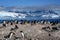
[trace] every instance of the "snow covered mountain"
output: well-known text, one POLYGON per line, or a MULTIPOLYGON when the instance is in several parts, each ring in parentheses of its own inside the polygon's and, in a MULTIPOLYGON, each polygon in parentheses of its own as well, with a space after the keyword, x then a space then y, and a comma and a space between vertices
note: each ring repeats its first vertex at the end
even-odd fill
POLYGON ((29 20, 33 19, 33 20, 46 19, 60 19, 60 6, 49 6, 45 7, 47 6, 43 7, 26 7, 22 8, 18 7, 2 7, 1 5, 0 10, 0 20, 11 20, 20 19, 18 20, 22 19, 26 19, 29 20))

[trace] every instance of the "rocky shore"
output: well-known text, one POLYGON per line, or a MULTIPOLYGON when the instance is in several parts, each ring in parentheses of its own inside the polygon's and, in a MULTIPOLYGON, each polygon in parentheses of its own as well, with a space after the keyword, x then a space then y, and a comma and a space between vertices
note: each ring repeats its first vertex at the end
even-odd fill
POLYGON ((6 22, 0 24, 0 40, 60 40, 60 23, 52 25, 53 24, 49 24, 35 23, 13 23, 15 22, 5 23, 6 22))

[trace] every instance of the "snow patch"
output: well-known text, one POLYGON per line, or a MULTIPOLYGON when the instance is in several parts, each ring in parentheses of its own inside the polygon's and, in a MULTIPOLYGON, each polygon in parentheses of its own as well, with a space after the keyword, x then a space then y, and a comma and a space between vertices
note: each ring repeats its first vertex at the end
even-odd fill
POLYGON ((52 15, 52 18, 58 18, 60 16, 58 15, 52 15))
POLYGON ((43 15, 40 17, 47 18, 59 18, 60 16, 60 15, 50 14, 46 14, 48 15, 43 15))
POLYGON ((26 18, 24 17, 28 15, 20 13, 18 13, 10 12, 0 11, 0 17, 6 17, 7 16, 8 17, 9 16, 14 18, 18 16, 18 18, 26 18))
POLYGON ((17 14, 12 12, 8 12, 2 11, 0 13, 0 17, 8 16, 15 17, 19 15, 17 14))

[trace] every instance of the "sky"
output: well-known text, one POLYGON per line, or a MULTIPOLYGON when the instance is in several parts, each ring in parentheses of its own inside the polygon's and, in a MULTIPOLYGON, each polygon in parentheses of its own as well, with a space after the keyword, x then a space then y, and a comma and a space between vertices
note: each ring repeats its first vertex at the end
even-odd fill
POLYGON ((0 0, 0 6, 42 6, 52 4, 56 4, 60 5, 60 0, 0 0))

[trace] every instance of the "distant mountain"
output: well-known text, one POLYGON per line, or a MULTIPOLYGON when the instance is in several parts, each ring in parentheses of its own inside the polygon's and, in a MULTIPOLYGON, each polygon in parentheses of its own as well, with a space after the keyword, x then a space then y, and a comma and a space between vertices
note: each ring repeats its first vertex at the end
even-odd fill
POLYGON ((39 19, 37 20, 42 19, 60 19, 60 5, 48 5, 44 6, 40 7, 42 6, 37 7, 39 6, 26 7, 8 7, 0 6, 0 20, 3 20, 1 19, 5 20, 10 19, 8 20, 20 19, 18 20, 22 19, 26 19, 30 20, 33 19, 31 20, 35 19, 33 20, 39 19))

